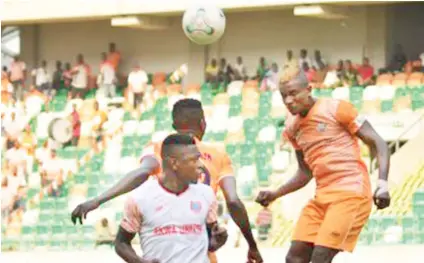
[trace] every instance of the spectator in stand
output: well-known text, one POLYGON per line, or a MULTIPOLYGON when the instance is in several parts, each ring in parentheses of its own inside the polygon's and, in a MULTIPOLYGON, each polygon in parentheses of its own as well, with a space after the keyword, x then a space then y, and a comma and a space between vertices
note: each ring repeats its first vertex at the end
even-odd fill
POLYGON ((13 95, 15 100, 18 101, 23 101, 25 83, 26 77, 26 64, 22 61, 21 61, 19 56, 15 56, 13 61, 10 66, 10 74, 9 78, 13 86, 13 95))
POLYGON ((338 87, 342 84, 343 70, 343 62, 344 61, 340 60, 337 65, 337 66, 326 72, 324 80, 321 87, 325 88, 334 88, 338 87))
POLYGON ((28 124, 25 128, 24 132, 21 135, 19 139, 19 142, 22 146, 27 152, 28 155, 33 155, 37 144, 37 139, 35 135, 33 134, 29 125, 28 124))
POLYGON ((229 83, 233 79, 234 75, 233 69, 232 68, 227 62, 225 58, 221 58, 220 61, 219 69, 218 74, 218 78, 220 82, 229 83))
POLYGON ((1 186, 1 213, 2 223, 6 223, 6 219, 12 210, 14 198, 14 194, 10 187, 9 188, 8 180, 7 176, 3 176, 5 177, 2 177, 1 186))
POLYGON ((286 60, 283 67, 283 74, 286 76, 290 76, 292 73, 297 71, 298 69, 299 62, 298 61, 293 55, 293 51, 291 50, 287 50, 286 56, 286 60))
POLYGON ((243 64, 243 60, 241 56, 238 56, 236 60, 236 63, 233 68, 234 76, 234 80, 241 80, 246 81, 248 78, 247 73, 247 69, 245 65, 243 64))
POLYGON ((403 70, 403 68, 407 62, 407 57, 403 50, 403 49, 402 45, 398 44, 395 47, 395 52, 392 58, 389 66, 389 70, 392 71, 398 72, 403 70))
POLYGON ((51 76, 48 71, 47 67, 47 63, 44 59, 41 63, 41 66, 33 70, 32 70, 31 74, 32 76, 33 84, 39 91, 44 93, 45 95, 49 97, 53 96, 52 92, 51 83, 51 76))
POLYGON ((318 70, 320 68, 320 64, 326 65, 326 63, 324 59, 322 57, 320 50, 315 50, 314 55, 314 59, 312 65, 312 67, 316 70, 318 70))
POLYGON ((65 65, 65 70, 64 70, 62 75, 64 83, 64 86, 67 88, 71 88, 71 83, 73 78, 72 77, 72 72, 71 65, 68 61, 65 65))
POLYGON ((23 125, 22 121, 17 118, 16 117, 16 113, 13 111, 10 116, 11 116, 11 119, 5 121, 4 126, 7 139, 6 143, 7 147, 7 149, 9 149, 13 147, 14 143, 19 137, 20 136, 23 129, 23 125))
POLYGON ((50 149, 48 144, 48 140, 46 140, 41 147, 35 150, 35 160, 37 165, 42 166, 44 162, 50 158, 51 154, 51 149, 50 149))
POLYGON ((4 104, 8 104, 13 93, 13 87, 9 80, 9 79, 7 71, 7 67, 3 67, 1 75, 1 103, 4 104))
POLYGON ((136 63, 128 77, 128 82, 129 100, 131 104, 134 109, 139 109, 142 102, 143 102, 143 98, 147 88, 148 80, 148 76, 146 72, 142 69, 138 63, 136 63))
POLYGON ((357 86, 358 84, 358 73, 356 69, 354 68, 352 63, 350 60, 346 60, 344 64, 343 75, 342 82, 343 80, 343 85, 349 87, 357 86))
POLYGON ((78 54, 77 59, 77 63, 74 67, 71 72, 72 76, 72 84, 71 82, 72 90, 72 98, 77 98, 78 96, 84 99, 85 95, 88 90, 88 86, 90 74, 90 69, 89 65, 85 63, 84 58, 82 54, 78 54))
POLYGON ((271 210, 267 207, 263 207, 259 212, 257 216, 256 223, 258 231, 258 236, 259 240, 263 241, 267 240, 269 236, 269 232, 272 226, 272 219, 273 215, 271 210))
POLYGON ((299 64, 299 68, 303 68, 304 63, 308 63, 307 64, 310 69, 312 67, 312 63, 310 58, 308 56, 308 51, 305 49, 301 49, 300 52, 300 57, 298 62, 299 64))
POLYGON ((316 72, 313 68, 310 68, 308 63, 304 62, 302 66, 302 70, 303 70, 309 82, 315 82, 316 72))
MULTIPOLYGON (((5 159, 7 163, 6 166, 14 172, 16 168, 16 172, 20 175, 25 176, 27 171, 27 165, 26 167, 28 156, 27 151, 22 147, 18 141, 15 141, 14 146, 14 147, 6 151, 5 155, 5 159)), ((11 183, 9 180, 9 184, 11 183)))
POLYGON ((115 69, 115 65, 110 62, 107 58, 107 54, 103 52, 101 56, 102 61, 99 68, 100 68, 100 72, 97 79, 97 83, 99 88, 97 94, 104 97, 114 98, 116 95, 116 85, 115 87, 116 80, 115 69))
POLYGON ((362 65, 358 68, 359 80, 359 84, 364 86, 373 84, 374 82, 374 68, 370 65, 369 60, 366 56, 365 58, 364 56, 362 65))
POLYGON ((219 69, 217 65, 217 61, 216 59, 212 59, 210 63, 207 66, 205 72, 205 80, 208 82, 213 82, 213 83, 217 82, 218 78, 218 73, 219 69))
MULTIPOLYGON (((61 185, 62 183, 64 172, 62 168, 62 163, 61 159, 57 157, 57 155, 56 150, 51 150, 49 158, 44 161, 42 166, 40 170, 41 182, 41 186, 44 187, 51 185, 54 181, 57 185, 61 185)), ((57 196, 59 193, 58 189, 52 189, 54 190, 52 194, 53 196, 57 196)))
POLYGON ((103 126, 106 121, 107 121, 108 117, 106 112, 100 109, 98 101, 94 101, 94 115, 92 121, 93 124, 92 129, 93 139, 92 144, 93 142, 93 148, 98 151, 97 144, 97 143, 102 141, 103 139, 103 126))
POLYGON ((264 91, 269 90, 273 91, 278 89, 279 81, 280 77, 279 70, 277 63, 273 62, 271 66, 271 69, 267 72, 265 77, 261 84, 261 91, 264 91))
POLYGON ((73 104, 72 107, 72 112, 70 116, 70 120, 72 124, 72 132, 73 136, 71 141, 71 145, 74 146, 78 146, 80 135, 81 125, 80 116, 77 109, 77 104, 73 104))
POLYGON ((109 47, 108 60, 112 65, 116 73, 117 71, 118 73, 120 63, 121 61, 121 54, 116 48, 116 44, 112 42, 110 44, 109 42, 109 47))
POLYGON ((315 76, 315 80, 318 87, 321 87, 324 82, 326 76, 328 71, 328 67, 321 61, 318 62, 318 67, 315 76))
POLYGON ((56 61, 56 69, 54 73, 53 72, 52 87, 54 93, 57 93, 60 88, 61 88, 61 84, 63 80, 63 75, 62 62, 60 61, 56 61))
POLYGON ((268 64, 265 58, 264 57, 260 57, 259 62, 259 64, 257 68, 256 77, 258 81, 262 82, 262 81, 266 75, 267 71, 268 73, 269 68, 268 64))
POLYGON ((20 218, 21 218, 26 206, 25 202, 27 193, 27 189, 26 185, 22 185, 18 187, 16 195, 14 197, 12 208, 12 212, 17 213, 20 218))
POLYGON ((102 218, 100 222, 96 226, 96 240, 95 247, 102 245, 106 245, 113 246, 114 244, 115 235, 114 235, 108 220, 107 218, 102 218))
POLYGON ((6 175, 8 183, 8 187, 9 187, 14 196, 16 196, 18 193, 19 188, 23 186, 26 186, 26 183, 25 176, 21 174, 18 172, 18 168, 14 166, 10 166, 7 172, 7 175, 6 175))

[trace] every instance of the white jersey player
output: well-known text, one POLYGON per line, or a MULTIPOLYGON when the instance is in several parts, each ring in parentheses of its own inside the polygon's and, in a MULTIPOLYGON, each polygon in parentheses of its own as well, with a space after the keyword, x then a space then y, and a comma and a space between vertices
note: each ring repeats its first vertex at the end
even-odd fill
POLYGON ((169 136, 164 140, 162 148, 163 172, 158 178, 152 178, 131 193, 126 203, 124 215, 115 243, 117 253, 126 261, 130 263, 136 262, 141 263, 149 262, 172 263, 190 262, 195 263, 209 263, 208 250, 215 250, 224 244, 226 239, 226 233, 217 239, 209 240, 208 230, 216 229, 217 215, 217 205, 215 195, 211 187, 204 184, 192 184, 199 177, 199 159, 200 155, 193 138, 187 135, 174 134, 169 136), (131 246, 131 240, 139 233, 143 258, 138 257, 131 246))

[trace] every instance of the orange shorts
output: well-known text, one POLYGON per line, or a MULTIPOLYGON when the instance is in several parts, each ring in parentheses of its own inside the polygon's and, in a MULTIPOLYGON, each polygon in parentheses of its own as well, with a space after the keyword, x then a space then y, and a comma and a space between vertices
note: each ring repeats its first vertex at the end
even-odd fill
POLYGON ((314 243, 314 245, 327 247, 344 251, 352 252, 355 247, 362 229, 369 217, 372 207, 372 199, 368 197, 349 197, 329 203, 320 203, 315 199, 311 200, 304 208, 298 221, 293 236, 293 240, 314 243))
POLYGON ((215 253, 213 252, 208 252, 208 256, 210 263, 217 263, 217 258, 215 253))

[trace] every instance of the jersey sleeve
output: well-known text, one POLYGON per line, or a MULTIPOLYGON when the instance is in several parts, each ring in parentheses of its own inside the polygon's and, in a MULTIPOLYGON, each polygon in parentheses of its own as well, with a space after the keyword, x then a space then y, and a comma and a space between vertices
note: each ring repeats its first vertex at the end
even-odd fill
POLYGON ((210 189, 211 194, 209 195, 210 203, 208 210, 206 221, 206 223, 213 223, 217 222, 218 217, 217 215, 218 205, 217 200, 214 193, 213 193, 212 189, 210 189))
POLYGON ((351 103, 344 101, 340 101, 338 105, 335 113, 335 117, 338 122, 352 134, 355 134, 360 128, 363 124, 365 120, 365 119, 360 116, 355 108, 351 103))
POLYGON ((140 210, 134 199, 131 197, 129 197, 126 202, 125 204, 123 218, 121 223, 121 227, 130 233, 137 233, 141 230, 142 220, 142 215, 140 210))
POLYGON ((218 182, 222 179, 228 176, 234 176, 234 171, 233 167, 232 162, 229 156, 225 151, 222 155, 220 170, 218 176, 218 182))

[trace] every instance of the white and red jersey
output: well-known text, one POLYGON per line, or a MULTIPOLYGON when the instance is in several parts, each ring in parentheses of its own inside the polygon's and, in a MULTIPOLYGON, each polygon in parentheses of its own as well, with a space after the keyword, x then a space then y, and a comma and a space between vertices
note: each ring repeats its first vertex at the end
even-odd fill
POLYGON ((159 180, 152 178, 129 194, 130 195, 126 203, 124 215, 121 225, 122 228, 131 233, 139 233, 140 237, 140 243, 144 258, 149 259, 157 259, 162 263, 179 263, 183 262, 200 263, 208 263, 208 246, 209 242, 206 227, 206 223, 212 223, 217 221, 217 204, 215 195, 211 187, 204 184, 192 184, 184 191, 178 194, 170 192, 162 186, 159 180))

